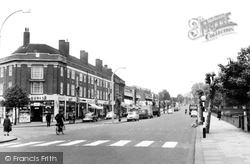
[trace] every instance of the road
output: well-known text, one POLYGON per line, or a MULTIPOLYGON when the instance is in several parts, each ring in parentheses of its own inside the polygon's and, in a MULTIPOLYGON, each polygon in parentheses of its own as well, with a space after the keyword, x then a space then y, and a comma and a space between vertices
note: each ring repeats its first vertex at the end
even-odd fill
POLYGON ((190 127, 196 118, 192 118, 184 113, 184 106, 181 110, 172 114, 165 114, 160 117, 155 117, 151 119, 145 119, 133 122, 123 122, 119 124, 104 124, 100 122, 96 123, 87 123, 66 125, 66 133, 63 135, 55 135, 55 127, 50 127, 18 128, 13 131, 20 139, 9 143, 0 144, 0 152, 63 152, 63 158, 64 164, 81 164, 124 164, 133 163, 137 164, 144 163, 142 164, 162 163, 191 164, 194 162, 195 128, 190 127))

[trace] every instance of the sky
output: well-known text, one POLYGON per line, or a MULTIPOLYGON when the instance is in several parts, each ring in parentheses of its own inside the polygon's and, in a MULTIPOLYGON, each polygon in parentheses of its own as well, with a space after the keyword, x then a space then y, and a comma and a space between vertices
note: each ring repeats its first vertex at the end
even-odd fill
POLYGON ((89 63, 95 66, 95 59, 100 59, 114 71, 122 66, 127 68, 116 70, 116 74, 125 81, 126 85, 130 86, 134 85, 149 89, 153 92, 157 93, 165 89, 170 93, 171 97, 175 97, 179 94, 184 95, 191 91, 191 87, 195 83, 201 82, 205 83, 205 74, 209 72, 215 72, 217 75, 219 70, 218 64, 227 64, 229 58, 236 59, 237 55, 241 48, 249 47, 250 43, 249 1, 223 0, 218 1, 214 0, 207 1, 203 0, 177 0, 173 1, 161 0, 78 0, 72 1, 66 0, 10 0, 6 1, 2 1, 0 7, 0 25, 2 22, 0 52, 0 58, 8 56, 23 44, 23 33, 26 27, 30 30, 30 43, 46 44, 57 49, 58 49, 59 40, 67 40, 70 44, 70 55, 80 58, 80 51, 85 50, 89 55, 89 63), (225 13, 231 13, 229 16, 231 22, 238 24, 232 27, 235 30, 227 35, 220 36, 216 39, 208 41, 203 37, 193 40, 189 38, 188 34, 192 29, 189 25, 190 19, 201 17, 206 20, 225 13), (13 12, 30 8, 30 13, 17 12, 11 16, 3 23, 6 18, 13 12))

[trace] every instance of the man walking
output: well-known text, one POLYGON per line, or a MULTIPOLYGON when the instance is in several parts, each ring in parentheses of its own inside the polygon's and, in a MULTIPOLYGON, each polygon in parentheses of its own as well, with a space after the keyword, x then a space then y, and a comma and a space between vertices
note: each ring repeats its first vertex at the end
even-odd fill
POLYGON ((47 127, 50 127, 51 120, 51 116, 50 112, 49 112, 46 117, 47 125, 47 127))

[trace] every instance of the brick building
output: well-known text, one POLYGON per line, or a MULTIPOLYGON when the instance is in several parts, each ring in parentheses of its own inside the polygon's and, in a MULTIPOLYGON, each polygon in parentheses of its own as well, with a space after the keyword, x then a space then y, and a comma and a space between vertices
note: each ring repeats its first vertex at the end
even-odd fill
MULTIPOLYGON (((88 53, 84 51, 80 51, 80 59, 70 55, 70 49, 69 42, 63 40, 59 40, 59 50, 45 44, 30 44, 30 33, 28 28, 25 28, 23 43, 16 51, 9 56, 0 59, 0 99, 3 99, 3 94, 7 88, 18 84, 29 94, 30 104, 26 107, 17 111, 19 122, 45 121, 45 116, 48 111, 55 115, 61 110, 64 111, 67 120, 70 113, 75 113, 77 118, 81 118, 83 114, 89 111, 93 111, 100 115, 104 114, 109 110, 111 110, 110 101, 112 90, 111 76, 113 72, 107 65, 103 65, 102 60, 96 59, 95 67, 88 62, 88 53)), ((115 86, 114 84, 115 90, 114 94, 119 94, 123 99, 124 93, 125 81, 115 75, 114 78, 115 86)), ((4 118, 7 112, 14 120, 13 109, 5 109, 5 107, 0 107, 0 118, 4 118)))

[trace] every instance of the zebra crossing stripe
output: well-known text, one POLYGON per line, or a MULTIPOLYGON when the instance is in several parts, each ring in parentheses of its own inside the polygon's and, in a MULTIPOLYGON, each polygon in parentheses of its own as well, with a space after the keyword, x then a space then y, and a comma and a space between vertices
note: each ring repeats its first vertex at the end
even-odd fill
POLYGON ((132 141, 130 140, 123 140, 119 141, 108 146, 123 146, 132 141))
POLYGON ((13 143, 9 143, 1 144, 0 147, 8 146, 16 144, 19 144, 21 142, 17 142, 13 143))
POLYGON ((177 144, 177 142, 167 142, 161 147, 166 148, 174 148, 177 144))
POLYGON ((35 146, 46 146, 59 143, 66 141, 64 140, 59 140, 61 141, 56 141, 44 143, 36 145, 32 145, 35 146))
POLYGON ((82 146, 95 146, 108 142, 110 140, 100 140, 87 144, 86 144, 82 146))
POLYGON ((39 142, 32 142, 21 144, 10 146, 8 147, 19 147, 31 145, 41 143, 41 141, 37 141, 39 142))
POLYGON ((58 145, 56 146, 68 146, 75 145, 79 143, 85 142, 87 140, 77 140, 73 141, 66 143, 58 145))
POLYGON ((136 147, 146 147, 152 144, 154 141, 143 141, 138 144, 134 146, 136 147))

